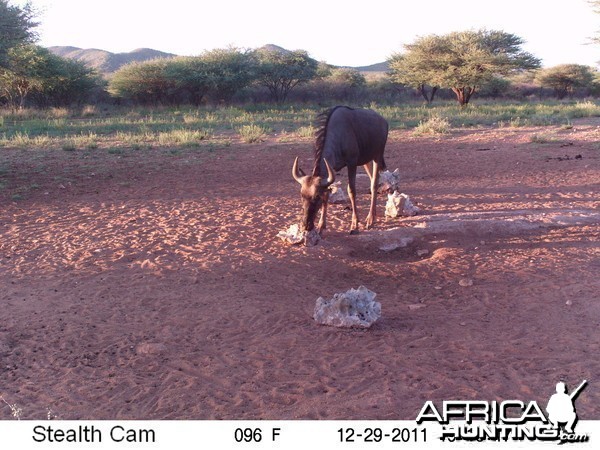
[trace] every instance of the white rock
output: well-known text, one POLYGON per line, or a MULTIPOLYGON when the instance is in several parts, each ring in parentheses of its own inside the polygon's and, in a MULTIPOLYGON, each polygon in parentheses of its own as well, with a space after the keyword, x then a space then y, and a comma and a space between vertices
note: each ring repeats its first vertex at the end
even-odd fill
POLYGON ((158 354, 166 351, 166 346, 161 343, 153 343, 147 342, 138 344, 135 350, 138 355, 147 354, 158 354))
POLYGON ((328 202, 334 204, 343 204, 348 202, 348 198, 342 186, 342 181, 338 181, 333 183, 330 187, 330 192, 328 202))
POLYGON ((296 224, 292 224, 287 230, 282 230, 276 235, 285 242, 293 245, 300 244, 304 240, 303 232, 300 231, 300 227, 296 224))
POLYGON ((381 315, 381 304, 375 301, 376 294, 362 285, 357 289, 351 289, 344 293, 335 293, 332 299, 328 300, 319 297, 316 302, 313 318, 318 324, 329 325, 339 327, 348 327, 369 328, 381 315))
POLYGON ((379 174, 378 193, 387 193, 397 191, 400 183, 400 175, 399 170, 400 169, 396 168, 393 173, 388 170, 384 171, 379 174))
POLYGON ((406 237, 402 237, 395 241, 391 241, 384 244, 379 247, 379 250, 386 252, 390 252, 396 250, 400 248, 404 248, 414 242, 414 238, 410 236, 406 237))
POLYGON ((300 226, 297 224, 293 224, 286 230, 280 231, 276 236, 286 243, 293 245, 303 244, 307 246, 313 246, 317 244, 321 239, 321 237, 315 228, 309 232, 303 231, 300 230, 300 226))
POLYGON ((388 194, 388 199, 386 204, 385 213, 385 217, 395 218, 399 216, 413 216, 417 214, 420 210, 419 208, 413 205, 408 195, 396 191, 391 194, 388 194))
POLYGON ((409 310, 417 310, 426 307, 426 305, 424 304, 409 304, 408 306, 409 310))
POLYGON ((459 285, 463 287, 469 287, 473 285, 473 280, 468 278, 464 278, 459 281, 459 285))

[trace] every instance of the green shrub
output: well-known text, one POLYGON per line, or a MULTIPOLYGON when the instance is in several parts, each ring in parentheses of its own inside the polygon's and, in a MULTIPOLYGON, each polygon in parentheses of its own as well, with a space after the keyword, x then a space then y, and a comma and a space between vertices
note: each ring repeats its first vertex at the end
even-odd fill
POLYGON ((262 142, 266 139, 267 129, 258 125, 252 124, 250 125, 245 125, 239 128, 238 131, 243 141, 243 142, 250 143, 262 142))
POLYGON ((428 120, 419 122, 419 126, 415 127, 414 133, 419 135, 424 134, 444 134, 449 132, 451 125, 448 119, 442 117, 437 115, 432 115, 428 120))

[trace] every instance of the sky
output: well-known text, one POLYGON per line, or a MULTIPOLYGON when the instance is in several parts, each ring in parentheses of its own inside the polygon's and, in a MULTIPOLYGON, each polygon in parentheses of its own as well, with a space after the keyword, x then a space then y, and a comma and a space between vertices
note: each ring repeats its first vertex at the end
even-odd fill
MULTIPOLYGON (((290 3, 283 0, 206 0, 202 1, 182 0, 155 1, 145 0, 30 0, 39 13, 39 43, 44 46, 70 46, 101 49, 113 52, 125 52, 144 47, 182 55, 198 55, 207 50, 226 47, 255 48, 268 44, 275 44, 290 50, 304 49, 316 60, 343 66, 364 66, 384 61, 420 36, 486 28, 502 30, 516 35, 527 41, 522 48, 538 57, 546 67, 566 63, 586 64, 596 67, 600 57, 600 44, 590 44, 590 38, 600 31, 600 14, 596 14, 586 0, 413 0, 409 1, 399 0, 296 0, 290 3)), ((10 4, 23 5, 26 0, 11 0, 10 4)))

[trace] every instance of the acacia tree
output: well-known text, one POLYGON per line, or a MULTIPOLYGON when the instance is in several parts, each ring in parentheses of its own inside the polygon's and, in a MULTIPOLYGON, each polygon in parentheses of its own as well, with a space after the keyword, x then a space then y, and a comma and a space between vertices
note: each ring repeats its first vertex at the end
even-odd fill
POLYGON ((27 96, 33 91, 42 89, 44 82, 44 73, 46 62, 47 51, 34 45, 19 45, 11 48, 7 51, 5 67, 0 68, 0 97, 5 98, 8 103, 12 108, 21 109, 24 107, 27 96))
POLYGON ((343 84, 351 88, 357 88, 366 86, 367 82, 365 77, 359 70, 352 68, 340 67, 342 68, 336 68, 332 70, 328 78, 332 80, 333 82, 343 84))
POLYGON ((421 94, 428 104, 433 101, 439 86, 430 84, 435 82, 436 71, 436 67, 430 57, 437 52, 440 41, 437 36, 427 36, 418 39, 415 43, 405 45, 405 54, 397 53, 393 54, 388 61, 389 66, 389 70, 388 74, 392 82, 406 86, 414 87, 421 94))
POLYGON ((552 67, 543 69, 536 75, 536 80, 539 84, 553 89, 558 99, 562 99, 568 95, 572 95, 575 89, 585 87, 591 87, 594 80, 594 72, 589 66, 574 64, 563 64, 552 67))
POLYGON ((6 67, 0 69, 0 96, 12 107, 16 109, 22 109, 30 97, 33 97, 34 103, 41 105, 64 105, 83 100, 96 88, 102 84, 99 77, 90 69, 80 62, 69 60, 53 54, 46 49, 32 44, 23 44, 11 48, 7 53, 7 62, 6 67))
POLYGON ((117 71, 110 80, 109 91, 114 96, 142 103, 176 103, 188 101, 198 105, 207 95, 216 101, 228 101, 237 92, 248 85, 255 79, 256 65, 250 54, 236 49, 216 49, 195 57, 184 57, 169 59, 159 59, 128 64, 117 71))
POLYGON ((460 105, 467 105, 473 94, 483 85, 497 76, 505 76, 517 71, 534 69, 540 66, 540 60, 520 48, 524 41, 519 37, 503 31, 487 30, 456 32, 441 36, 433 35, 419 38, 412 44, 406 46, 406 53, 397 59, 400 66, 400 72, 408 84, 436 86, 450 88, 455 94, 460 105))
POLYGON ((109 88, 109 92, 115 96, 131 100, 142 103, 167 103, 171 101, 169 95, 175 88, 175 81, 167 76, 167 69, 169 61, 165 59, 157 59, 148 61, 131 63, 124 66, 117 71, 110 80, 109 88))
POLYGON ((34 42, 37 37, 34 29, 38 24, 34 19, 35 15, 33 9, 29 3, 22 7, 15 6, 9 4, 8 0, 0 0, 0 67, 5 67, 8 63, 8 53, 10 49, 16 46, 34 42))
POLYGON ((299 84, 307 82, 317 77, 318 62, 310 57, 307 52, 303 50, 289 51, 265 49, 260 49, 256 51, 256 56, 258 64, 257 69, 257 82, 267 88, 271 94, 273 100, 279 103, 285 102, 290 91, 299 84))
POLYGON ((251 84, 256 78, 256 65, 253 54, 249 51, 245 51, 235 48, 228 48, 224 49, 217 49, 205 52, 200 57, 203 61, 206 72, 211 81, 211 88, 209 93, 213 100, 220 101, 229 101, 237 92, 251 84))
POLYGON ((39 105, 46 106, 50 105, 63 106, 87 101, 94 91, 97 93, 105 87, 106 83, 104 79, 92 69, 86 66, 83 62, 65 58, 55 55, 44 49, 44 65, 41 70, 42 84, 41 89, 33 91, 33 100, 39 105))
POLYGON ((169 60, 166 66, 165 75, 168 79, 172 80, 174 90, 173 94, 176 101, 188 101, 192 104, 198 106, 213 86, 213 79, 209 74, 206 62, 201 57, 180 57, 169 60))

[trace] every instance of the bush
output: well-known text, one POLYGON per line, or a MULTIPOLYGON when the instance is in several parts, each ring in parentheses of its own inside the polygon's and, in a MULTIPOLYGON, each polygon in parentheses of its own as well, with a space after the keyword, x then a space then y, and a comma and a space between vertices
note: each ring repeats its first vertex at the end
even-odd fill
POLYGON ((442 117, 437 115, 432 115, 427 121, 423 122, 424 121, 419 122, 418 126, 415 128, 414 133, 419 135, 424 134, 444 134, 450 131, 451 125, 448 119, 442 117))
POLYGON ((253 124, 249 125, 245 125, 241 127, 237 130, 241 137, 244 143, 249 143, 263 142, 266 138, 267 130, 260 126, 253 124))

